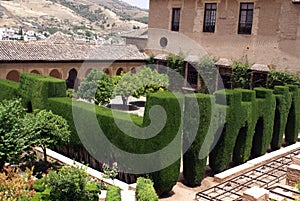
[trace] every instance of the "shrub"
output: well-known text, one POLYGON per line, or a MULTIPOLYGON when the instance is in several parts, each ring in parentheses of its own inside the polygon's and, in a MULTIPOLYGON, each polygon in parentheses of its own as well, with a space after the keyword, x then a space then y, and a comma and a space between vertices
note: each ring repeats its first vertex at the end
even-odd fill
POLYGON ((19 87, 20 94, 24 102, 25 106, 29 107, 29 111, 33 110, 34 109, 45 109, 47 105, 47 99, 51 97, 65 97, 66 95, 66 85, 65 81, 55 78, 51 77, 47 77, 36 74, 21 74, 20 81, 20 89, 19 87))
POLYGON ((34 181, 32 177, 32 170, 27 169, 24 175, 21 175, 19 170, 15 170, 14 168, 10 167, 4 169, 6 173, 0 173, 0 195, 1 201, 5 201, 20 200, 25 201, 30 200, 30 198, 34 196, 35 192, 32 188, 34 181))
POLYGON ((203 57, 199 62, 197 66, 198 70, 198 71, 200 74, 200 82, 201 88, 200 92, 205 93, 211 94, 215 91, 216 85, 215 87, 216 78, 216 74, 217 70, 213 60, 212 59, 208 57, 203 57))
POLYGON ((290 93, 289 92, 289 88, 284 86, 275 86, 274 88, 274 92, 276 99, 276 107, 274 123, 273 135, 271 143, 271 146, 272 150, 276 150, 280 149, 282 145, 283 135, 285 131, 286 126, 289 113, 291 106, 292 98, 290 93))
POLYGON ((23 126, 23 118, 25 114, 25 108, 22 107, 21 100, 19 99, 17 100, 5 100, 0 103, 0 169, 2 168, 5 162, 19 163, 20 157, 24 151, 28 151, 32 144, 31 137, 22 132, 23 126))
POLYGON ((249 67, 250 67, 248 63, 241 62, 239 61, 235 61, 232 66, 233 73, 232 76, 232 82, 233 88, 241 88, 248 89, 250 88, 251 80, 250 82, 251 76, 249 71, 249 67))
POLYGON ((53 201, 59 200, 70 201, 78 200, 87 201, 92 201, 92 200, 96 201, 99 199, 97 195, 100 191, 98 188, 91 184, 90 178, 88 176, 86 171, 77 167, 72 167, 64 166, 59 172, 51 171, 45 176, 46 184, 50 189, 50 200, 53 201))
POLYGON ((149 179, 144 178, 140 177, 137 180, 136 193, 136 197, 138 201, 158 201, 158 197, 153 186, 153 182, 149 179))
POLYGON ((108 186, 107 189, 107 193, 105 201, 121 201, 121 189, 119 187, 113 186, 108 186))
MULTIPOLYGON (((213 101, 213 97, 208 95, 200 94, 190 95, 185 96, 184 124, 183 129, 183 148, 188 147, 188 145, 191 145, 183 156, 183 170, 184 180, 187 185, 193 187, 201 184, 205 171, 207 161, 207 157, 199 159, 199 154, 205 139, 210 133, 209 128, 211 122, 213 107, 212 103, 213 101), (198 103, 199 111, 199 120, 195 115, 195 101, 199 102, 198 103), (194 140, 192 137, 194 132, 198 132, 194 140)), ((209 152, 209 148, 205 156, 209 152)), ((211 145, 206 145, 209 147, 211 145)))
POLYGON ((18 89, 19 85, 20 84, 12 81, 1 79, 0 80, 0 89, 1 87, 0 94, 0 101, 6 99, 14 99, 19 97, 18 89))
POLYGON ((267 84, 268 88, 273 88, 276 86, 284 86, 288 84, 293 85, 300 86, 300 78, 297 76, 287 72, 279 71, 277 71, 273 70, 269 72, 268 76, 268 80, 267 84))
POLYGON ((168 65, 167 63, 167 67, 181 74, 182 75, 185 73, 183 72, 184 66, 184 58, 182 56, 178 55, 169 54, 166 59, 167 59, 168 65))

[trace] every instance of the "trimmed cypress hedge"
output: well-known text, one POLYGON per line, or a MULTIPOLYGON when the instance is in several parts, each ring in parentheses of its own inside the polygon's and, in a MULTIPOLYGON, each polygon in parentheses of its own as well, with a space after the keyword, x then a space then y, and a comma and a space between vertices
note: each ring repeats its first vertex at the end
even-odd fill
POLYGON ((293 144, 297 142, 300 125, 300 98, 299 89, 297 86, 293 85, 288 85, 290 91, 292 95, 292 101, 290 111, 289 111, 287 124, 285 130, 285 139, 286 143, 291 144, 293 144))
POLYGON ((255 128, 255 132, 252 147, 251 154, 253 157, 257 157, 265 154, 271 143, 273 134, 274 123, 275 113, 276 103, 276 99, 274 95, 272 90, 263 88, 255 88, 256 94, 256 99, 258 106, 257 114, 257 118, 258 120, 255 128))
POLYGON ((283 139, 283 135, 287 124, 287 120, 291 105, 292 100, 291 93, 289 93, 289 88, 285 86, 275 86, 274 88, 274 92, 276 99, 276 107, 274 123, 273 135, 271 143, 271 146, 272 150, 277 150, 281 148, 283 139))
POLYGON ((45 109, 47 106, 47 102, 48 98, 53 97, 65 97, 66 95, 66 85, 64 80, 61 80, 56 78, 50 77, 46 77, 41 75, 35 74, 21 74, 20 79, 20 85, 19 91, 20 89, 20 94, 23 100, 25 105, 33 108, 29 108, 29 110, 32 109, 45 109))
POLYGON ((251 152, 252 144, 257 118, 257 110, 256 95, 255 91, 252 90, 236 89, 242 93, 242 111, 240 112, 244 113, 241 115, 242 119, 240 128, 238 136, 235 145, 233 156, 233 161, 235 165, 241 164, 245 162, 249 159, 251 152))
POLYGON ((0 101, 4 100, 5 99, 13 99, 18 97, 19 95, 18 93, 19 83, 18 83, 11 81, 3 79, 0 79, 0 101))
POLYGON ((215 92, 216 99, 217 107, 226 107, 226 124, 222 131, 222 134, 217 144, 212 151, 209 156, 209 162, 210 166, 214 172, 218 173, 224 171, 228 166, 231 161, 235 145, 236 140, 242 123, 245 118, 245 115, 242 109, 242 104, 241 106, 242 98, 242 92, 235 90, 224 90, 215 92), (223 101, 226 96, 227 105, 225 106, 223 101))
MULTIPOLYGON (((212 114, 213 108, 214 97, 209 95, 201 94, 196 94, 194 95, 186 95, 185 98, 184 122, 183 135, 183 147, 188 147, 186 146, 191 145, 183 156, 183 172, 185 184, 192 187, 200 185, 202 180, 205 173, 205 169, 207 161, 207 157, 200 159, 199 158, 200 151, 205 139, 209 132, 209 127, 211 123, 212 114), (198 101, 199 113, 200 116, 195 116, 195 101, 198 101), (198 133, 194 139, 193 136, 196 131, 198 133)), ((207 149, 206 157, 208 155, 209 149, 207 149)), ((213 134, 209 136, 214 136, 213 134)))
MULTIPOLYGON (((174 140, 176 146, 172 146, 170 151, 166 154, 158 154, 157 160, 152 163, 159 163, 162 167, 165 166, 167 167, 157 172, 150 173, 150 178, 154 183, 154 187, 158 195, 166 193, 172 190, 173 186, 177 183, 180 172, 181 153, 182 131, 182 114, 183 96, 179 93, 177 98, 175 95, 170 92, 158 92, 160 93, 151 94, 147 96, 147 100, 146 104, 144 120, 144 126, 150 125, 151 121, 150 116, 150 112, 151 108, 155 106, 159 106, 163 108, 167 116, 166 123, 164 127, 160 133, 150 140, 145 141, 144 146, 143 144, 145 150, 151 150, 151 152, 159 151, 166 147, 169 147, 169 144, 174 140), (170 158, 174 158, 174 156, 178 158, 173 164, 167 166, 166 161, 169 161, 170 158), (147 147, 147 145, 151 147, 147 147)), ((145 132, 151 132, 151 130, 145 132)))
POLYGON ((139 177, 137 180, 136 191, 136 195, 137 201, 158 201, 158 197, 153 186, 153 182, 149 179, 143 178, 144 177, 139 177))

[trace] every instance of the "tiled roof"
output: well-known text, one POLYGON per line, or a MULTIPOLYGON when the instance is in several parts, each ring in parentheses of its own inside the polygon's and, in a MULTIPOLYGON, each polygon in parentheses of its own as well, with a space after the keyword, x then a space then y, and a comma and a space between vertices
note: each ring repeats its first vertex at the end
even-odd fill
POLYGON ((270 70, 268 66, 267 65, 259 64, 255 64, 249 69, 253 71, 266 72, 270 72, 270 70))
POLYGON ((142 29, 138 29, 127 33, 122 35, 123 38, 135 38, 144 39, 148 39, 148 28, 140 28, 142 29))
POLYGON ((62 41, 50 42, 32 42, 26 43, 15 41, 0 41, 0 61, 63 61, 86 60, 104 60, 108 61, 123 60, 145 60, 149 57, 144 54, 140 52, 136 46, 132 45, 101 45, 79 44, 65 41, 63 44, 62 41))

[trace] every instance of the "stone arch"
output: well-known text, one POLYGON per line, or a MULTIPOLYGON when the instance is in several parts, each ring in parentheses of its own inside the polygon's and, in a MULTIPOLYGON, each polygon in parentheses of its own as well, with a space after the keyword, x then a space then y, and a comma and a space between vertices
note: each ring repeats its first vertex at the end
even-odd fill
POLYGON ((6 79, 9 80, 16 82, 19 82, 20 80, 20 72, 16 70, 13 70, 11 71, 7 74, 6 79))
POLYGON ((107 68, 103 70, 105 74, 108 74, 106 75, 110 76, 110 72, 109 68, 107 68))
POLYGON ((59 78, 57 79, 62 79, 62 76, 60 72, 56 69, 55 69, 51 71, 49 75, 52 77, 59 78))
POLYGON ((73 68, 69 71, 67 81, 66 79, 67 88, 69 88, 73 89, 75 85, 75 82, 77 78, 78 73, 76 69, 74 68, 73 68))
POLYGON ((37 70, 34 70, 30 71, 30 73, 35 74, 42 74, 37 70))
POLYGON ((119 74, 120 76, 122 72, 125 72, 123 68, 119 68, 120 69, 117 69, 116 73, 117 77, 119 74))
POLYGON ((135 74, 137 72, 136 68, 132 67, 134 68, 131 68, 130 72, 131 70, 131 73, 135 74))
POLYGON ((94 69, 91 68, 87 70, 85 74, 85 77, 87 77, 89 73, 94 69))

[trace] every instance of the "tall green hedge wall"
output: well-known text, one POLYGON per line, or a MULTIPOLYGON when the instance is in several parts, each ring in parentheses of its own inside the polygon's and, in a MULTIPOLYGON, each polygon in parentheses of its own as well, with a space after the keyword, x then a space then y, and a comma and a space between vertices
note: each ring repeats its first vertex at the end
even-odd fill
POLYGON ((292 85, 288 85, 290 91, 292 95, 292 102, 288 118, 287 124, 285 130, 285 141, 289 144, 293 144, 297 142, 300 125, 300 99, 299 88, 296 86, 292 85))
POLYGON ((251 152, 253 157, 257 157, 265 154, 267 151, 272 140, 274 123, 275 113, 276 103, 276 99, 274 95, 272 90, 263 88, 255 88, 256 94, 256 99, 258 106, 257 115, 258 121, 256 125, 254 138, 253 141, 252 151, 251 152))
POLYGON ((15 98, 19 96, 18 90, 19 86, 19 83, 18 83, 11 81, 3 79, 0 79, 0 101, 6 99, 11 99, 15 98))
MULTIPOLYGON (((209 127, 211 123, 211 119, 213 111, 213 107, 214 97, 209 95, 201 94, 194 95, 186 95, 185 98, 184 116, 183 139, 183 148, 191 144, 189 148, 183 156, 183 172, 185 183, 189 186, 193 187, 201 184, 201 182, 205 173, 205 169, 207 161, 207 157, 199 159, 199 153, 206 137, 209 131, 209 127), (195 110, 194 106, 195 98, 198 103, 199 111, 201 111, 199 114, 200 116, 195 115, 195 110), (195 138, 193 136, 195 131, 197 134, 195 138)), ((209 151, 207 150, 207 156, 209 151)))
POLYGON ((287 120, 291 106, 292 98, 291 94, 289 91, 289 87, 283 86, 275 86, 274 88, 274 92, 276 99, 276 106, 274 124, 273 135, 271 143, 271 146, 272 150, 277 150, 281 148, 283 139, 283 135, 287 124, 287 120))
POLYGON ((23 100, 25 105, 32 107, 34 109, 42 109, 46 108, 48 98, 53 97, 65 97, 66 95, 66 85, 65 81, 56 78, 50 77, 46 77, 41 75, 35 74, 21 74, 20 79, 20 83, 19 92, 23 100))

